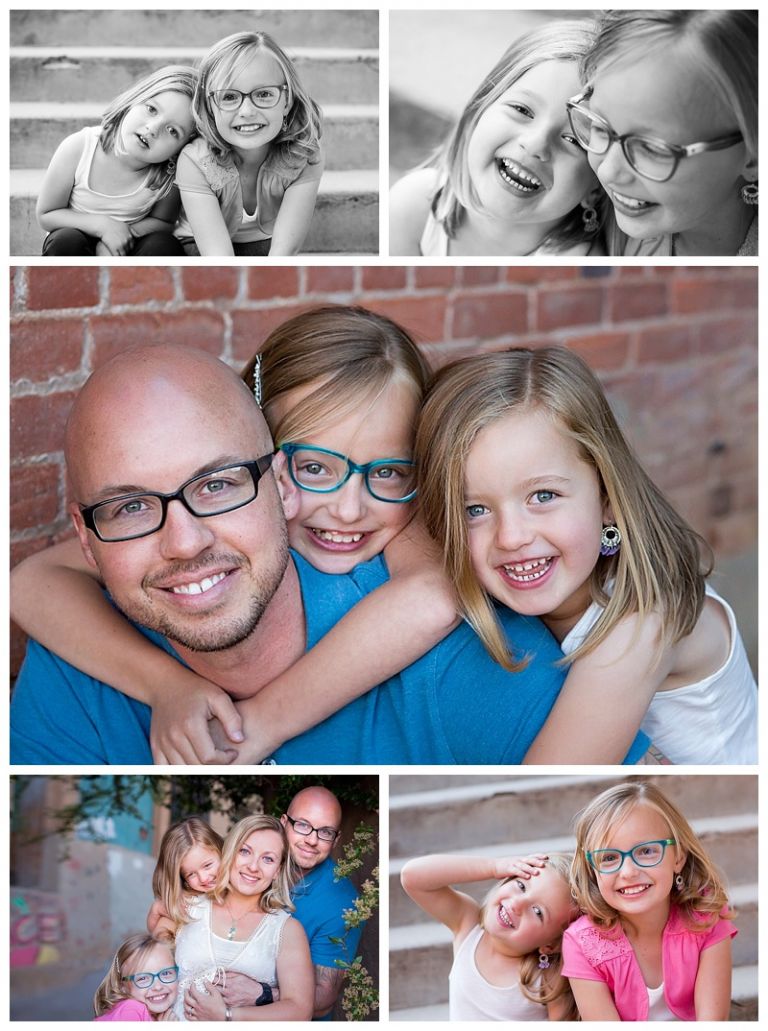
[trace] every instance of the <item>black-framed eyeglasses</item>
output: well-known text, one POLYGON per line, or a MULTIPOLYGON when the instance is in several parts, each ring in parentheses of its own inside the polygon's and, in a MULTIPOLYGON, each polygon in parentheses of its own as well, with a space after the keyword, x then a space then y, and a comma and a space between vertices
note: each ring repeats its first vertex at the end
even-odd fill
POLYGON ((168 504, 172 501, 179 501, 192 515, 202 518, 223 514, 247 505, 257 497, 259 481, 270 467, 274 454, 272 452, 254 460, 223 466, 188 479, 177 491, 165 494, 158 492, 139 492, 123 495, 80 509, 85 526, 105 542, 120 542, 144 537, 161 529, 166 519, 168 504))
POLYGON ((664 857, 667 845, 676 845, 675 839, 663 839, 640 843, 627 851, 616 849, 601 849, 585 852, 587 859, 590 864, 598 873, 607 874, 618 872, 623 865, 625 858, 629 857, 639 867, 652 867, 660 864, 664 857))
POLYGON ((287 455, 289 473, 294 484, 302 490, 317 493, 330 493, 339 490, 354 473, 363 476, 366 489, 377 500, 392 503, 403 503, 412 500, 416 496, 415 475, 415 463, 407 459, 383 459, 359 465, 344 455, 318 446, 290 443, 284 443, 279 448, 287 455))
POLYGON ((122 976, 121 980, 126 981, 131 981, 138 988, 142 990, 148 990, 154 983, 155 979, 159 980, 162 984, 170 984, 176 982, 178 978, 178 966, 175 965, 170 967, 164 968, 161 971, 154 973, 145 972, 122 976))
POLYGON ((592 88, 589 87, 580 94, 567 101, 566 106, 572 130, 579 143, 590 153, 604 156, 615 141, 619 144, 630 167, 640 176, 656 182, 665 182, 672 177, 682 159, 707 152, 726 149, 743 141, 742 132, 735 132, 709 141, 690 144, 685 146, 670 144, 658 138, 633 133, 618 135, 607 122, 583 104, 592 96, 592 88))
POLYGON ((277 105, 283 92, 288 92, 288 85, 276 85, 260 86, 247 93, 234 89, 225 89, 209 92, 208 96, 221 111, 234 111, 240 108, 247 96, 255 107, 263 109, 270 109, 277 105))
POLYGON ((290 823, 294 831, 303 836, 308 836, 315 832, 319 840, 327 842, 334 842, 339 832, 333 828, 327 827, 315 828, 307 821, 300 819, 295 820, 286 814, 286 818, 290 823))

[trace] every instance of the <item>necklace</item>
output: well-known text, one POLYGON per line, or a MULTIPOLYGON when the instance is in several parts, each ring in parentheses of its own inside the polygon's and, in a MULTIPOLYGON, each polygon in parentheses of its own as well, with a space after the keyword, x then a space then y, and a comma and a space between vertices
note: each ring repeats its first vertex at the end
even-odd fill
POLYGON ((230 917, 231 923, 226 935, 228 941, 232 941, 234 939, 237 929, 237 925, 245 916, 254 911, 253 907, 246 909, 239 917, 235 918, 229 906, 225 900, 223 904, 230 917))

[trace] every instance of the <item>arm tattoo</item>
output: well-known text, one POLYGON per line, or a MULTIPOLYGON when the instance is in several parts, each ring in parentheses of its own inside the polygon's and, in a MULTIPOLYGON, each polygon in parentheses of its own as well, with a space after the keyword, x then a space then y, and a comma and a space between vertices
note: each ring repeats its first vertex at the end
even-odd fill
POLYGON ((315 1014, 321 1014, 329 1010, 334 1004, 340 992, 344 976, 343 970, 321 965, 315 965, 315 1014))

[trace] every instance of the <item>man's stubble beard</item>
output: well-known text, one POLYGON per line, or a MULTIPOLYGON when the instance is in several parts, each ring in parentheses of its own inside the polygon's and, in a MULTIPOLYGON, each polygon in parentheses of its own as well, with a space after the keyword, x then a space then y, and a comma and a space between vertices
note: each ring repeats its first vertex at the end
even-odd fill
MULTIPOLYGON (((251 587, 250 594, 243 607, 245 611, 234 614, 217 624, 217 611, 196 617, 172 616, 149 601, 142 602, 138 599, 126 602, 118 596, 112 596, 119 609, 130 620, 161 634, 169 640, 193 652, 210 653, 228 650, 243 642, 253 633, 281 584, 289 562, 287 527, 281 521, 278 539, 271 550, 272 560, 269 567, 255 576, 249 561, 242 555, 238 564, 243 576, 248 576, 251 587)), ((194 565, 189 563, 188 568, 194 571, 194 565)))

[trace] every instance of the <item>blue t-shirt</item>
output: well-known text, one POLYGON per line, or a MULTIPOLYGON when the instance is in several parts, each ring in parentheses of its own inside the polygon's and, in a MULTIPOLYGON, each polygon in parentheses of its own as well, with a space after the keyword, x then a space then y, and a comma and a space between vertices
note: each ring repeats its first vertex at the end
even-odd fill
MULTIPOLYGON (((554 663, 562 656, 553 637, 537 618, 521 617, 503 608, 499 614, 517 656, 528 654, 534 658, 523 672, 510 674, 492 660, 469 625, 462 623, 436 647, 394 677, 277 749, 277 762, 295 764, 519 764, 551 710, 565 675, 554 663)), ((16 764, 152 764, 149 742, 150 708, 85 674, 31 640, 11 701, 11 763, 16 764)), ((358 601, 388 579, 387 567, 380 555, 345 575, 324 575, 294 553, 304 604, 308 647, 312 646, 358 601)), ((648 738, 639 732, 625 762, 635 763, 648 748, 648 738)), ((175 656, 172 646, 157 633, 138 627, 147 637, 175 656)))

